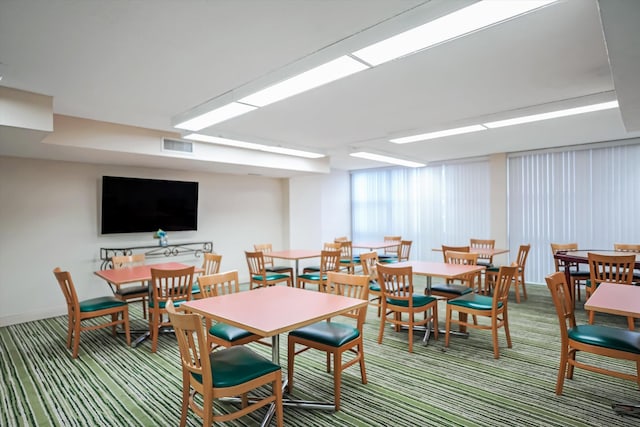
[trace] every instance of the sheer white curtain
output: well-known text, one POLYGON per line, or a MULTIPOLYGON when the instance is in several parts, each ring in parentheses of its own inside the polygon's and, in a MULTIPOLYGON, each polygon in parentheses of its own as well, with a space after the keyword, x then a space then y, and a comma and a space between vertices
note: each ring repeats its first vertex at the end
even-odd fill
POLYGON ((557 152, 542 152, 511 155, 508 162, 508 195, 509 247, 515 248, 524 243, 531 243, 531 249, 527 263, 527 281, 543 283, 546 275, 554 271, 550 243, 564 243, 577 242, 580 249, 613 249, 613 243, 640 243, 640 222, 637 217, 640 210, 640 144, 614 146, 608 145, 557 152))
POLYGON ((489 182, 489 162, 485 160, 469 162, 446 164, 415 169, 407 168, 395 168, 355 171, 351 173, 352 225, 352 238, 355 242, 380 241, 384 235, 400 235, 405 239, 413 241, 411 259, 430 260, 441 260, 441 254, 431 251, 442 244, 456 245, 469 243, 469 237, 489 238, 490 210, 488 194, 489 182))

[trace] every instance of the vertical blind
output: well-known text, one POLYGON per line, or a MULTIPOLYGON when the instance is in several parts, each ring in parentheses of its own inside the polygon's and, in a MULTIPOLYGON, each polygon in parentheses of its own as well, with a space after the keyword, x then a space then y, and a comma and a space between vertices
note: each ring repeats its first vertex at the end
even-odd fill
POLYGON ((404 239, 413 241, 410 259, 431 260, 441 260, 442 255, 431 250, 443 244, 455 245, 468 244, 470 237, 489 238, 490 220, 490 209, 488 193, 489 183, 489 162, 485 160, 457 163, 411 169, 399 168, 353 171, 351 175, 352 223, 352 240, 357 241, 380 241, 384 235, 401 235, 404 239))
POLYGON ((526 272, 527 282, 544 283, 544 277, 555 270, 549 243, 578 243, 579 249, 603 249, 612 250, 614 243, 640 243, 640 222, 637 217, 640 210, 640 145, 618 145, 558 152, 546 152, 512 155, 508 159, 508 197, 509 245, 512 250, 522 243, 531 243, 526 272))

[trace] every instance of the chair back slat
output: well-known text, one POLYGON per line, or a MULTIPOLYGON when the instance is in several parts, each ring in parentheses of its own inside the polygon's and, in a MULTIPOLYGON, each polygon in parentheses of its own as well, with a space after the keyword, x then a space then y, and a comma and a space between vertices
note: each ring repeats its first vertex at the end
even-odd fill
POLYGON ((191 300, 192 296, 192 286, 195 267, 191 266, 186 268, 171 270, 151 268, 151 285, 153 296, 153 301, 156 303, 166 302, 170 299, 177 301, 191 300))
POLYGON ((506 313, 506 307, 511 286, 513 280, 516 275, 518 267, 516 266, 500 266, 493 293, 492 311, 497 311, 499 305, 502 304, 506 313))
POLYGON ((274 262, 272 257, 268 256, 269 253, 273 251, 271 243, 264 243, 262 244, 254 244, 254 249, 257 253, 259 251, 263 252, 265 266, 268 267, 274 267, 274 262))
POLYGON ((67 271, 63 271, 58 267, 56 267, 53 272, 64 295, 67 306, 69 316, 74 317, 73 315, 79 313, 79 301, 73 281, 69 272, 67 271))
POLYGON ((446 264, 447 262, 447 257, 446 255, 448 251, 461 252, 470 252, 470 246, 457 246, 441 245, 442 252, 443 256, 443 260, 446 264))
MULTIPOLYGON (((368 301, 369 279, 368 275, 356 275, 338 272, 328 272, 327 289, 333 289, 334 294, 368 301)), ((352 318, 357 320, 359 330, 364 323, 368 306, 365 306, 343 314, 343 316, 352 318)))
POLYGON ((199 284, 204 297, 206 298, 235 293, 240 291, 238 270, 233 270, 231 271, 202 276, 199 279, 199 284))
POLYGON ((635 254, 625 255, 607 255, 588 252, 588 258, 591 282, 594 290, 599 283, 606 282, 625 284, 632 285, 633 277, 633 272, 636 259, 635 254))
POLYGON ((253 276, 259 275, 264 277, 266 276, 265 265, 265 260, 264 253, 261 251, 249 252, 251 251, 245 251, 246 258, 248 266, 249 274, 253 276))
POLYGON ((400 262, 409 260, 410 252, 412 244, 412 241, 406 240, 402 240, 399 247, 398 248, 398 261, 400 262))
POLYGON ((338 271, 340 267, 340 261, 342 252, 339 250, 322 250, 321 255, 320 272, 321 276, 326 274, 331 271, 338 271))
POLYGON ((378 274, 378 283, 381 289, 384 298, 398 300, 409 305, 409 307, 413 307, 413 283, 412 281, 413 275, 411 266, 403 267, 393 267, 379 263, 376 266, 378 274))
POLYGON ((362 253, 360 255, 360 263, 364 274, 369 276, 370 280, 377 281, 378 277, 377 276, 377 272, 376 265, 379 260, 378 253, 374 251, 362 253))
POLYGON ((203 262, 202 267, 204 270, 203 275, 209 275, 219 273, 222 256, 223 255, 211 253, 204 253, 203 257, 203 262))

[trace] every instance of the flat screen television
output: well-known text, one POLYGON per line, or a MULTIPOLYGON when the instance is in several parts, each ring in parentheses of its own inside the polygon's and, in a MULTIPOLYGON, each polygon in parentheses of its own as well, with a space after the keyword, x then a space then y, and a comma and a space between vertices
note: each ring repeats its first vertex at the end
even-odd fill
POLYGON ((198 196, 198 183, 194 182, 103 176, 102 181, 101 216, 101 234, 108 234, 156 231, 161 228, 165 231, 176 231, 197 230, 198 196))

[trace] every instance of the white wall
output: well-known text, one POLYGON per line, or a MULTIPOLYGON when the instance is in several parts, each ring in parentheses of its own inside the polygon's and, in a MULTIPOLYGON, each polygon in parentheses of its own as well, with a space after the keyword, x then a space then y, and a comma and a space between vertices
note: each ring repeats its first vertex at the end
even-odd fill
MULTIPOLYGON (((64 299, 51 270, 57 266, 70 271, 81 299, 110 294, 108 285, 92 273, 100 267, 99 247, 116 247, 124 245, 156 245, 151 232, 100 236, 99 231, 99 182, 103 175, 199 181, 199 231, 169 233, 169 242, 190 241, 213 241, 214 251, 223 254, 222 270, 239 269, 241 280, 248 280, 244 251, 259 242, 270 242, 277 248, 286 246, 289 230, 286 180, 252 176, 211 174, 179 171, 0 157, 0 326, 67 313, 64 299)), ((303 230, 316 228, 314 218, 304 211, 316 212, 304 203, 301 207, 292 208, 292 212, 300 213, 295 226, 303 230)), ((201 259, 189 257, 183 260, 199 266, 201 259)), ((292 232, 292 237, 300 238, 301 234, 292 232)))

